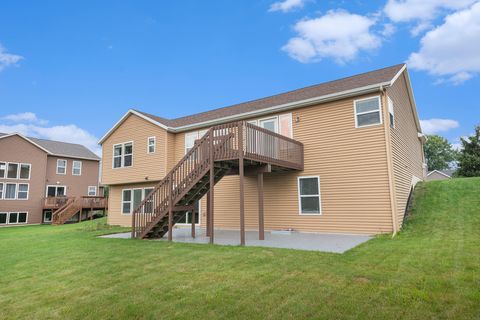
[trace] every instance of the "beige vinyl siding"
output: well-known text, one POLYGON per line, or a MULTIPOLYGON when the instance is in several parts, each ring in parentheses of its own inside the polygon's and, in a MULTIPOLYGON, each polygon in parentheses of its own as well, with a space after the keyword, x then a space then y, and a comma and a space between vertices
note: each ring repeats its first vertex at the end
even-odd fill
POLYGON ((424 179, 423 166, 423 149, 422 144, 418 136, 418 130, 415 123, 415 117, 409 97, 407 86, 407 80, 404 73, 400 76, 392 87, 387 89, 387 94, 392 101, 394 106, 395 128, 390 128, 390 135, 392 143, 393 174, 397 208, 396 217, 398 226, 401 227, 409 194, 412 187, 412 182, 424 179))
MULTIPOLYGON (((355 128, 353 98, 295 110, 292 114, 294 138, 305 144, 305 170, 301 172, 273 173, 265 174, 264 193, 265 229, 270 230, 292 228, 303 231, 315 231, 371 234, 392 232, 392 225, 384 129, 383 124, 365 128, 355 128), (315 216, 299 215, 297 176, 320 176, 322 215, 315 216)), ((226 176, 215 187, 215 228, 239 229, 239 176, 226 176)), ((248 230, 258 230, 257 176, 245 178, 245 225, 248 230)), ((185 132, 176 135, 175 157, 178 161, 184 154, 185 132)), ((205 226, 206 199, 202 199, 202 226, 205 226)))
POLYGON ((108 185, 142 182, 144 182, 147 176, 149 181, 158 181, 163 178, 166 173, 167 168, 168 140, 166 131, 151 123, 135 115, 130 115, 108 138, 102 145, 103 158, 102 165, 102 183, 108 185), (112 165, 113 145, 123 143, 133 141, 133 165, 129 167, 113 169, 112 165), (156 136, 156 152, 152 154, 147 153, 147 137, 156 136))
POLYGON ((127 226, 131 226, 132 218, 131 214, 121 214, 122 196, 122 189, 130 189, 154 187, 156 183, 149 182, 151 183, 133 184, 119 185, 111 186, 109 190, 108 208, 109 208, 108 220, 108 224, 113 225, 127 226))
MULTIPOLYGON (((393 232, 387 162, 387 154, 384 124, 362 128, 355 128, 354 98, 350 98, 324 104, 297 109, 292 112, 294 139, 304 143, 305 151, 305 170, 282 173, 265 173, 264 190, 265 229, 270 230, 293 228, 300 231, 369 234, 388 233, 393 232), (299 209, 297 180, 299 176, 320 176, 322 215, 299 215, 299 209)), ((215 187, 215 227, 221 229, 239 229, 239 176, 226 176, 215 187)), ((152 128, 146 120, 144 125, 137 122, 130 124, 128 120, 115 131, 121 130, 121 136, 114 132, 103 145, 111 153, 113 142, 121 142, 138 139, 137 135, 142 132, 141 141, 145 140, 145 155, 146 153, 146 138, 163 129, 157 127, 152 128)), ((257 176, 248 176, 245 180, 245 222, 247 230, 258 230, 257 176)), ((169 171, 185 154, 185 133, 173 134, 169 133, 164 135, 168 151, 165 159, 169 171)), ((125 186, 114 186, 111 190, 111 199, 109 209, 109 224, 131 225, 131 217, 120 215, 121 191, 125 186)), ((152 174, 152 165, 146 161, 137 175, 128 175, 128 182, 152 174)), ((201 223, 204 228, 206 221, 206 198, 202 198, 201 223)), ((137 163, 137 148, 134 152, 134 168, 137 163)), ((104 161, 111 167, 111 156, 104 161)), ((356 99, 377 96, 374 94, 355 98, 356 99)), ((105 175, 118 174, 110 169, 105 175)), ((116 181, 124 181, 122 177, 115 177, 116 181)), ((157 133, 157 147, 161 141, 157 133)), ((105 177, 111 181, 114 177, 105 177)))

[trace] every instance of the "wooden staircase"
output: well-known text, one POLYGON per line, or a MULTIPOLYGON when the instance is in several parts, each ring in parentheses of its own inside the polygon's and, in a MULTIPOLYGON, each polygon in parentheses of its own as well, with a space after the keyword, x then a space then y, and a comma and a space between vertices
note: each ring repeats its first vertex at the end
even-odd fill
POLYGON ((193 148, 187 153, 157 185, 151 193, 133 210, 132 219, 132 238, 161 238, 179 221, 184 217, 187 212, 192 211, 195 203, 199 200, 218 182, 226 175, 239 169, 244 163, 250 167, 269 164, 274 171, 303 170, 303 146, 300 142, 242 121, 211 127, 203 137, 196 141, 193 148))
POLYGON ((61 207, 56 211, 53 213, 52 222, 53 225, 60 225, 65 223, 66 222, 76 214, 82 211, 81 201, 80 198, 71 198, 61 207))

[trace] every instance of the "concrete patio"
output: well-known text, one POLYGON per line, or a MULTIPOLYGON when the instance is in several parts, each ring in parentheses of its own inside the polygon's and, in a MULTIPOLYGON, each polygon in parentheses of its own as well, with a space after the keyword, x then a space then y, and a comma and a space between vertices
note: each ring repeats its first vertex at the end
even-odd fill
MULTIPOLYGON (((258 231, 246 231, 246 246, 268 247, 315 251, 338 253, 343 253, 371 239, 372 236, 343 234, 311 233, 293 232, 265 232, 265 240, 258 240, 258 231)), ((205 244, 209 244, 209 238, 205 234, 205 229, 197 228, 195 238, 191 237, 191 228, 175 228, 173 234, 173 241, 177 242, 205 244)), ((219 230, 215 229, 215 244, 222 245, 240 245, 240 236, 238 231, 234 230, 219 230)), ((102 236, 100 238, 115 238, 128 239, 131 237, 130 233, 121 233, 102 236)), ((168 241, 163 238, 155 241, 168 241)))

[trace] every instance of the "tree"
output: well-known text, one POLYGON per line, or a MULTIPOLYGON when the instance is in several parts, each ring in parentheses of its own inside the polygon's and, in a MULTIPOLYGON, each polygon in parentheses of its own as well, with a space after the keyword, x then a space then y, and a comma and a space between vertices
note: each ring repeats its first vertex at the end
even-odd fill
POLYGON ((480 125, 476 126, 474 135, 471 136, 466 139, 461 138, 463 148, 460 153, 459 158, 459 168, 457 174, 460 176, 469 177, 480 176, 480 125))
POLYGON ((451 163, 457 160, 458 153, 448 141, 448 140, 438 135, 428 135, 427 140, 424 146, 425 156, 427 160, 428 170, 442 170, 450 168, 451 163))

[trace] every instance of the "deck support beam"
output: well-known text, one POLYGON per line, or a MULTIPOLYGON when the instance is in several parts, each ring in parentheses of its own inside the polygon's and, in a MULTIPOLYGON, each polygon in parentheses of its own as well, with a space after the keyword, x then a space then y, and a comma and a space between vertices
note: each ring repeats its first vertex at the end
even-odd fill
POLYGON ((258 187, 257 185, 258 191, 258 211, 259 217, 258 215, 259 229, 259 240, 264 240, 264 189, 263 172, 259 172, 261 173, 258 173, 258 187))
POLYGON ((196 210, 195 205, 194 205, 191 211, 191 237, 194 238, 195 238, 195 220, 196 210))
POLYGON ((244 191, 244 165, 243 142, 243 123, 241 123, 238 128, 239 142, 238 141, 239 149, 239 166, 240 200, 240 245, 243 246, 245 245, 245 214, 244 191))
POLYGON ((169 196, 168 205, 169 203, 168 223, 168 241, 172 241, 173 239, 173 216, 174 212, 173 207, 173 195, 172 197, 173 189, 173 177, 174 176, 170 175, 170 188, 168 198, 169 196))
POLYGON ((206 195, 206 236, 209 237, 210 235, 210 191, 208 191, 206 195))
POLYGON ((210 157, 210 179, 209 184, 210 188, 209 197, 210 206, 209 211, 210 221, 210 244, 214 244, 214 196, 215 174, 215 169, 214 162, 215 164, 214 153, 214 132, 212 129, 210 132, 210 151, 209 149, 210 157))

